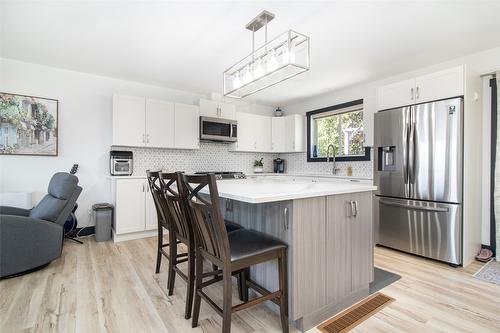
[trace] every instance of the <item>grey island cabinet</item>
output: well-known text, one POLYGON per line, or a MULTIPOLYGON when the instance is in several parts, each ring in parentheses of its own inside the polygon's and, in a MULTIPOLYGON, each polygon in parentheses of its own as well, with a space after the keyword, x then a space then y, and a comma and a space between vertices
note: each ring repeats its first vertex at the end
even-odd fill
MULTIPOLYGON (((373 279, 373 249, 372 192, 376 188, 370 185, 334 183, 326 184, 285 184, 282 180, 276 184, 272 181, 237 180, 239 181, 218 181, 221 205, 225 218, 241 225, 246 228, 257 230, 279 238, 288 244, 288 271, 290 318, 293 324, 302 331, 308 330, 369 295, 369 284, 373 279)), ((251 277, 271 291, 278 290, 278 278, 277 263, 270 262, 252 267, 251 277)))

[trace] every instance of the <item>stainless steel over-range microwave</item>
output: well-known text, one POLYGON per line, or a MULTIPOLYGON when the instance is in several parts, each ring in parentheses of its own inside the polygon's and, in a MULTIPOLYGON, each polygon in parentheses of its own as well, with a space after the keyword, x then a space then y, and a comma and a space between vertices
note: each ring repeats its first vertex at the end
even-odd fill
POLYGON ((200 140, 210 141, 231 142, 237 142, 237 122, 236 120, 217 118, 200 116, 200 140))

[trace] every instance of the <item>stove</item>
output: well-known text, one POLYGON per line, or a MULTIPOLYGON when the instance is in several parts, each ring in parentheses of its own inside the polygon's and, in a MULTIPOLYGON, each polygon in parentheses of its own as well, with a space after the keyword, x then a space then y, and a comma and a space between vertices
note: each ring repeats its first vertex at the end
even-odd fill
POLYGON ((197 172, 194 174, 215 174, 215 178, 218 180, 229 179, 245 179, 246 177, 246 175, 244 173, 240 172, 233 172, 225 171, 223 172, 197 172))

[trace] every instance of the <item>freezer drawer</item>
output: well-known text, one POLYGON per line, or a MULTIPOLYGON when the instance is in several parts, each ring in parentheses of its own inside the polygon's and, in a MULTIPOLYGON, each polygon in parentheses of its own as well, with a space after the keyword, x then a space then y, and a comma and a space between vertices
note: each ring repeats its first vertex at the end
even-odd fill
POLYGON ((376 240, 378 244, 399 250, 458 265, 462 263, 461 226, 461 205, 401 199, 376 196, 375 201, 375 223, 378 230, 376 240))

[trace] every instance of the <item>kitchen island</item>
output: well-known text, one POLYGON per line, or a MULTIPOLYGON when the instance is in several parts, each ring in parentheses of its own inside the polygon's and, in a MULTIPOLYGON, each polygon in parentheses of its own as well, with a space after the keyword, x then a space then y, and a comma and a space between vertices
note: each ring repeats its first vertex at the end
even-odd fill
MULTIPOLYGON (((288 252, 288 271, 290 318, 298 329, 304 331, 309 329, 369 295, 369 284, 373 279, 373 250, 372 193, 376 188, 370 182, 357 180, 323 179, 312 177, 266 177, 232 180, 221 180, 217 181, 222 210, 225 218, 241 225, 246 228, 253 229, 278 237, 289 245, 288 252)), ((252 267, 250 277, 270 290, 278 290, 277 263, 271 262, 252 267)))

